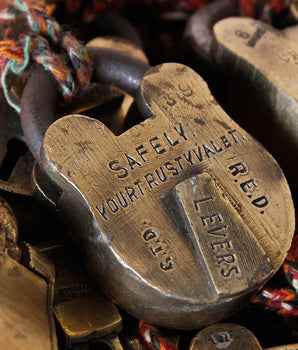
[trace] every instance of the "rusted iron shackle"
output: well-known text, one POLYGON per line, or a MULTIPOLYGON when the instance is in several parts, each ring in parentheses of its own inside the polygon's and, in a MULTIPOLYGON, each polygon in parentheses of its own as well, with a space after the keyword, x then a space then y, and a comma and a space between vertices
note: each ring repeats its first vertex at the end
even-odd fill
MULTIPOLYGON (((57 119, 56 111, 59 95, 57 84, 51 74, 40 67, 29 79, 25 87, 21 100, 21 122, 24 135, 28 144, 29 148, 38 164, 42 167, 40 156, 40 151, 42 144, 44 135, 49 126, 57 119)), ((89 47, 87 50, 93 62, 93 81, 118 87, 135 98, 143 76, 150 67, 148 64, 124 53, 110 49, 89 47)))

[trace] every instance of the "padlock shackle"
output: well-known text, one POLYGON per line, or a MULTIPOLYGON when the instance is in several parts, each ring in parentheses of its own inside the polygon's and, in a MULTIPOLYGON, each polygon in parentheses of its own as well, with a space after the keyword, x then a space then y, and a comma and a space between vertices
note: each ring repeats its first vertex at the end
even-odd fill
MULTIPOLYGON (((21 121, 23 132, 30 150, 38 164, 42 168, 40 153, 44 135, 49 126, 57 119, 56 111, 59 95, 58 85, 50 73, 39 67, 29 79, 25 87, 21 100, 21 121)), ((124 53, 110 49, 90 47, 87 50, 93 62, 93 81, 117 87, 134 97, 136 96, 144 74, 152 67, 146 63, 124 53)))
POLYGON ((189 50, 195 55, 196 59, 201 61, 205 64, 213 64, 212 50, 213 34, 213 25, 220 20, 226 17, 234 16, 238 15, 239 11, 238 0, 222 0, 220 1, 214 2, 207 5, 190 16, 187 22, 183 36, 185 42, 189 50))
POLYGON ((118 12, 110 8, 106 8, 108 9, 103 10, 94 22, 88 23, 87 28, 91 27, 92 33, 103 33, 99 36, 106 35, 111 36, 115 36, 124 38, 132 42, 141 49, 143 49, 142 41, 138 32, 130 22, 122 15, 118 12))

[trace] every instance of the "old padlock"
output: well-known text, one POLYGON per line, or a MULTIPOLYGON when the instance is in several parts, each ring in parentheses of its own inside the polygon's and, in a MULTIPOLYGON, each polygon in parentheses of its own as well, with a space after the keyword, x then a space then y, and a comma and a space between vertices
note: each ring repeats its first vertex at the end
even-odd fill
POLYGON ((189 350, 200 350, 198 349, 211 350, 223 349, 236 350, 240 349, 243 350, 262 350, 261 346, 255 335, 246 328, 237 324, 229 323, 220 323, 209 326, 202 330, 195 336, 191 342, 189 350))
POLYGON ((48 257, 54 264, 56 268, 56 274, 54 292, 53 312, 60 327, 64 334, 64 347, 68 349, 76 347, 83 349, 86 344, 92 341, 104 342, 108 343, 119 342, 116 333, 120 331, 122 324, 122 319, 115 305, 101 294, 99 290, 89 278, 76 256, 74 247, 68 243, 57 241, 59 242, 45 242, 39 245, 38 249, 48 257))
POLYGON ((18 230, 16 220, 11 209, 6 201, 0 198, 0 311, 0 349, 34 349, 38 350, 41 348, 49 350, 57 350, 57 342, 55 328, 52 313, 54 269, 52 264, 41 254, 27 243, 23 243, 20 250, 17 244, 18 234, 18 230))
MULTIPOLYGON (((277 271, 289 248, 294 230, 294 210, 289 188, 278 165, 263 147, 229 118, 214 99, 203 80, 192 69, 180 64, 164 64, 150 69, 141 80, 142 70, 128 87, 129 92, 136 95, 139 108, 146 120, 117 137, 97 120, 79 115, 72 115, 59 119, 46 132, 41 153, 41 164, 48 175, 64 191, 57 203, 72 219, 76 233, 72 235, 81 248, 88 269, 106 294, 135 317, 157 324, 174 328, 195 328, 224 318, 239 309, 252 293, 277 271)), ((38 118, 38 109, 31 106, 36 95, 34 81, 41 78, 37 75, 29 80, 22 98, 23 118, 38 118)), ((100 50, 88 50, 96 64, 103 57, 100 50)), ((43 105, 43 92, 39 96, 39 106, 43 105)), ((117 83, 124 85, 123 73, 117 83)), ((49 115, 47 109, 42 117, 49 115)), ((131 58, 126 62, 137 62, 131 58)))
POLYGON ((215 60, 223 69, 233 74, 233 86, 230 92, 229 101, 229 111, 234 114, 240 116, 239 121, 259 139, 272 153, 278 160, 292 186, 297 186, 296 176, 297 172, 296 156, 298 148, 298 84, 297 80, 298 66, 298 60, 297 30, 298 26, 280 31, 264 23, 252 19, 235 17, 226 19, 219 22, 214 26, 214 43, 213 47, 215 60), (265 134, 264 130, 271 130, 265 134))
MULTIPOLYGON (((195 336, 191 342, 190 346, 190 350, 201 350, 199 349, 210 350, 224 349, 233 350, 261 350, 263 349, 255 335, 246 328, 237 324, 231 323, 220 323, 209 326, 202 330, 195 336)), ((288 345, 272 347, 265 349, 268 350, 298 350, 298 344, 291 344, 293 345, 288 345)))
POLYGON ((216 43, 214 45, 214 55, 217 63, 223 66, 228 67, 232 70, 237 69, 238 74, 244 74, 248 80, 254 83, 254 87, 260 91, 260 98, 264 100, 271 112, 272 116, 288 136, 298 145, 298 85, 297 81, 298 65, 298 42, 287 37, 286 32, 277 30, 270 26, 261 22, 246 18, 239 18, 235 17, 226 19, 219 22, 214 26, 214 35, 216 43))

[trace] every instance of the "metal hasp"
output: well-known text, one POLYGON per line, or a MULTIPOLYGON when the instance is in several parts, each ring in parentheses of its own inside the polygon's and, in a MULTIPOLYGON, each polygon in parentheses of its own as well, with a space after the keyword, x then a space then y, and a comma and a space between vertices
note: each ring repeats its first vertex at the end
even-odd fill
MULTIPOLYGON (((104 291, 112 300, 137 318, 171 328, 194 328, 218 321, 239 310, 254 291, 276 272, 282 263, 290 246, 294 228, 294 210, 290 192, 282 171, 269 153, 225 113, 214 99, 201 77, 188 67, 180 64, 169 63, 152 68, 144 75, 138 90, 133 89, 139 109, 146 120, 117 136, 97 120, 79 115, 65 116, 50 126, 45 135, 41 152, 41 166, 63 192, 57 204, 72 218, 74 228, 72 236, 80 247, 88 270, 104 291)), ((40 100, 45 92, 34 96, 40 100)), ((22 107, 27 104, 23 98, 22 107)))

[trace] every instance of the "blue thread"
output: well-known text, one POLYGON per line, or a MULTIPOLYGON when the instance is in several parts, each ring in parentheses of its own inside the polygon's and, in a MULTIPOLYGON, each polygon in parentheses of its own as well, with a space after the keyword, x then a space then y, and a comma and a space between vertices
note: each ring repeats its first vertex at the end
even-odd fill
POLYGON ((55 28, 53 23, 49 23, 47 20, 48 27, 47 25, 47 31, 48 35, 52 40, 53 42, 57 43, 58 41, 58 39, 55 33, 55 28))
POLYGON ((31 39, 28 35, 26 38, 26 40, 24 50, 24 61, 22 65, 21 65, 16 61, 12 61, 10 67, 13 73, 14 72, 15 74, 19 74, 23 72, 27 67, 29 63, 30 59, 30 53, 29 55, 31 39))
POLYGON ((13 101, 9 93, 9 91, 6 80, 6 77, 8 73, 11 68, 11 62, 9 61, 6 65, 4 69, 3 73, 1 77, 1 82, 4 94, 7 101, 10 106, 14 109, 15 109, 19 115, 21 110, 19 105, 13 101))
POLYGON ((19 10, 24 12, 28 11, 28 6, 26 4, 19 0, 14 0, 15 5, 16 5, 19 10))

